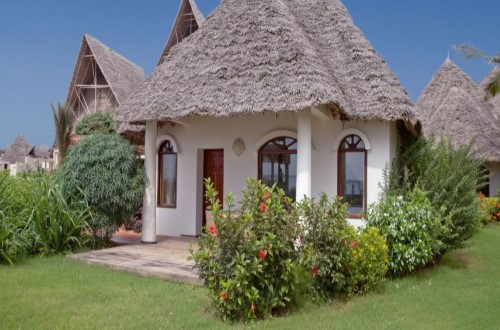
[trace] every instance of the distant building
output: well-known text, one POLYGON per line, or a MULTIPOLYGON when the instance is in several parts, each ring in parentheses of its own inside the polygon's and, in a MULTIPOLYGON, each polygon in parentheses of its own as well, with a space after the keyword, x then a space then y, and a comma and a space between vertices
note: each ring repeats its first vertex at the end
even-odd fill
POLYGON ((42 145, 37 147, 28 143, 28 142, 21 133, 15 140, 15 141, 4 150, 0 150, 0 171, 9 171, 11 176, 16 176, 18 172, 27 171, 31 171, 36 170, 38 166, 45 171, 52 171, 54 167, 53 150, 47 146, 42 145))

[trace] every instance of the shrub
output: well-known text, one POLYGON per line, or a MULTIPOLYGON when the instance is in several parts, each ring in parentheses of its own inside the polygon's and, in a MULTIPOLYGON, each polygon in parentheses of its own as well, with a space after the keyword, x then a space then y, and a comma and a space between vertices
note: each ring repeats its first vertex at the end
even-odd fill
POLYGON ((456 148, 448 141, 443 139, 437 142, 421 137, 403 153, 398 155, 393 167, 387 177, 389 181, 385 186, 385 194, 395 196, 402 194, 405 198, 417 184, 423 190, 427 192, 427 196, 431 202, 434 209, 442 213, 442 219, 451 219, 451 224, 440 238, 443 242, 441 254, 451 250, 463 247, 468 239, 472 236, 477 226, 477 221, 479 214, 479 208, 477 196, 477 191, 485 181, 485 174, 482 168, 482 161, 478 159, 472 149, 472 145, 467 145, 456 148))
POLYGON ((92 214, 85 200, 74 200, 70 203, 67 202, 64 182, 56 182, 50 178, 45 176, 33 177, 34 183, 31 190, 29 192, 28 199, 30 207, 25 209, 25 213, 29 220, 30 235, 32 235, 32 243, 35 254, 46 255, 57 253, 64 253, 76 250, 92 244, 92 238, 88 223, 92 218, 92 214))
POLYGON ((313 199, 306 199, 301 202, 299 206, 305 230, 304 234, 300 236, 301 246, 301 264, 313 274, 313 287, 319 296, 325 300, 329 300, 338 294, 346 293, 349 273, 349 257, 352 246, 349 237, 354 235, 354 231, 345 220, 348 214, 346 204, 342 203, 339 197, 330 202, 325 194, 322 194, 317 204, 313 199))
POLYGON ((367 213, 367 223, 369 227, 377 227, 386 240, 389 248, 389 267, 391 274, 397 276, 412 272, 419 267, 423 266, 432 261, 442 248, 442 243, 439 239, 449 226, 449 221, 441 218, 439 212, 436 212, 431 203, 422 190, 417 187, 411 191, 407 197, 399 196, 389 196, 370 208, 367 213))
POLYGON ((117 135, 94 134, 84 138, 75 146, 71 149, 61 170, 61 174, 68 184, 67 190, 69 195, 81 200, 86 199, 95 212, 94 217, 90 225, 98 238, 109 240, 114 232, 138 210, 142 203, 145 185, 145 178, 143 166, 129 142, 117 135))
POLYGON ((500 197, 495 197, 487 198, 483 196, 480 197, 480 220, 482 225, 486 225, 490 222, 500 222, 500 197))
POLYGON ((290 199, 286 197, 283 191, 275 186, 269 188, 254 179, 248 179, 239 211, 235 211, 232 193, 228 195, 226 200, 227 209, 223 210, 217 199, 217 194, 210 180, 206 182, 207 198, 212 206, 213 223, 208 224, 198 242, 200 250, 190 251, 205 285, 209 290, 212 305, 223 320, 250 320, 266 317, 277 311, 285 309, 293 305, 293 301, 297 274, 294 262, 298 256, 294 244, 297 236, 297 215, 290 199))
POLYGON ((373 227, 369 227, 360 235, 351 240, 351 248, 347 280, 347 290, 349 294, 356 293, 365 293, 379 286, 384 281, 388 268, 388 247, 384 237, 380 233, 378 229, 373 227))
POLYGON ((98 111, 84 116, 79 122, 76 126, 75 132, 80 135, 103 134, 113 134, 116 132, 113 121, 112 117, 110 113, 98 111))

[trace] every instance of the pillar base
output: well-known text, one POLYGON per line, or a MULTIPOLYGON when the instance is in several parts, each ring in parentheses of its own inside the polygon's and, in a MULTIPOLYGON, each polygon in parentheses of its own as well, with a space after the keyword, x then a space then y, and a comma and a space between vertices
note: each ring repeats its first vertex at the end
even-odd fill
POLYGON ((141 239, 141 244, 157 244, 157 241, 152 242, 142 241, 141 239))

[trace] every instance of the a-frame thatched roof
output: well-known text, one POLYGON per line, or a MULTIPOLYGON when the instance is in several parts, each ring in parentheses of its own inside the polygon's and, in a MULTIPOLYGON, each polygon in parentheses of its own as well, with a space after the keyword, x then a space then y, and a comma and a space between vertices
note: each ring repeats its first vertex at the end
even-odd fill
POLYGON ((6 148, 5 153, 1 155, 1 160, 12 163, 20 162, 24 162, 26 157, 32 155, 34 158, 35 154, 35 149, 34 145, 29 144, 22 134, 16 138, 14 142, 6 148))
POLYGON ((120 108, 120 120, 141 124, 148 120, 165 121, 174 120, 194 115, 204 115, 218 117, 285 111, 299 111, 307 107, 325 105, 345 119, 378 120, 413 120, 415 115, 412 102, 396 77, 354 24, 347 10, 339 0, 319 0, 315 1, 295 0, 224 0, 203 24, 197 32, 171 50, 168 59, 158 67, 142 87, 120 108))
POLYGON ((68 105, 72 106, 77 98, 77 85, 85 83, 86 73, 89 73, 89 61, 93 58, 96 62, 112 92, 118 104, 123 103, 130 95, 135 90, 142 85, 145 79, 144 70, 140 67, 114 51, 95 38, 85 33, 83 39, 68 92, 67 101, 68 105))
POLYGON ((161 64, 169 53, 171 48, 177 44, 183 41, 183 39, 194 33, 205 20, 205 18, 198 8, 194 0, 182 0, 175 20, 170 33, 169 38, 159 60, 158 65, 161 64))
POLYGON ((419 112, 419 117, 424 135, 428 137, 446 137, 456 146, 468 144, 473 141, 479 156, 489 161, 500 161, 500 130, 494 123, 491 106, 480 96, 479 88, 470 77, 451 61, 447 59, 424 90, 416 105, 419 112))
MULTIPOLYGON (((87 84, 92 74, 92 68, 91 61, 94 60, 98 68, 104 77, 105 83, 111 90, 112 94, 118 105, 122 103, 136 90, 142 85, 145 79, 144 70, 140 67, 114 51, 95 38, 87 34, 84 34, 78 57, 75 66, 74 71, 68 92, 66 103, 69 107, 74 107, 78 99, 79 86, 87 84)), ((122 132, 131 132, 135 133, 143 131, 143 127, 129 125, 128 123, 123 123, 120 126, 122 132)))
MULTIPOLYGON (((500 75, 500 68, 496 67, 490 72, 480 84, 480 92, 481 97, 484 97, 486 93, 486 87, 493 79, 499 75, 500 75)), ((497 126, 500 126, 500 95, 497 95, 488 101, 493 107, 494 112, 497 119, 497 126)))

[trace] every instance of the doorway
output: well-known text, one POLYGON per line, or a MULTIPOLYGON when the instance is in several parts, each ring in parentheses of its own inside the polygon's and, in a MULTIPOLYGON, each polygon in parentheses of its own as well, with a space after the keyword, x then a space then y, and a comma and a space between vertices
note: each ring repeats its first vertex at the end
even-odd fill
MULTIPOLYGON (((204 158, 203 175, 203 179, 210 178, 213 183, 215 189, 217 190, 219 202, 222 206, 224 193, 223 191, 224 181, 224 149, 208 149, 204 151, 204 158)), ((209 205, 205 198, 205 189, 204 182, 202 182, 203 186, 203 220, 202 225, 205 226, 207 222, 206 210, 209 205)))

